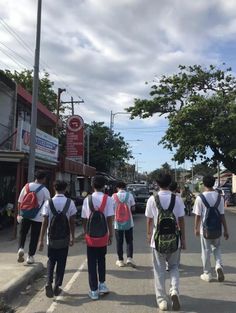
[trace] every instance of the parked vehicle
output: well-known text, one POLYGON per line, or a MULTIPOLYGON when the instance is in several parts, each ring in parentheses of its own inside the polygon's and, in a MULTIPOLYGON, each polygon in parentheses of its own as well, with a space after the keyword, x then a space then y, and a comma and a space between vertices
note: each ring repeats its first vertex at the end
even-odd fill
POLYGON ((145 212, 146 204, 147 201, 150 196, 149 189, 147 185, 143 184, 128 184, 127 186, 127 190, 131 192, 133 194, 135 202, 135 212, 138 213, 143 213, 145 212))

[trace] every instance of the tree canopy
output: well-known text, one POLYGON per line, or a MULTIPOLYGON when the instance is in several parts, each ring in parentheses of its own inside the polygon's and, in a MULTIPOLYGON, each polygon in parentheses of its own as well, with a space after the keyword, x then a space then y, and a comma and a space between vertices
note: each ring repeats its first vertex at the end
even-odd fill
POLYGON ((236 97, 236 79, 231 73, 231 68, 218 68, 212 65, 207 68, 203 68, 199 65, 189 66, 185 66, 179 65, 179 73, 168 76, 163 76, 151 86, 150 99, 135 99, 134 105, 126 109, 131 113, 131 118, 137 117, 144 118, 152 116, 156 113, 160 115, 164 115, 168 118, 169 126, 164 136, 160 142, 164 147, 174 152, 174 159, 180 163, 183 163, 185 159, 195 161, 200 157, 204 161, 215 166, 217 162, 221 162, 228 169, 234 173, 236 173, 236 97))
MULTIPOLYGON (((50 77, 49 73, 45 72, 43 72, 43 76, 39 80, 39 101, 43 104, 51 111, 55 113, 56 112, 57 102, 57 95, 54 91, 53 88, 54 82, 50 81, 50 77)), ((5 70, 5 72, 4 72, 9 78, 13 80, 18 84, 22 85, 22 87, 26 89, 31 95, 33 91, 33 70, 28 70, 26 69, 21 72, 16 71, 12 72, 9 70, 5 70)))
MULTIPOLYGON (((110 172, 111 169, 118 166, 123 166, 125 161, 132 157, 131 151, 129 149, 129 145, 125 142, 123 137, 118 133, 113 133, 108 127, 104 126, 104 122, 97 122, 93 121, 90 126, 85 126, 89 128, 89 142, 90 140, 89 151, 90 165, 95 167, 99 171, 110 172)), ((85 157, 87 154, 87 146, 85 143, 85 157)))

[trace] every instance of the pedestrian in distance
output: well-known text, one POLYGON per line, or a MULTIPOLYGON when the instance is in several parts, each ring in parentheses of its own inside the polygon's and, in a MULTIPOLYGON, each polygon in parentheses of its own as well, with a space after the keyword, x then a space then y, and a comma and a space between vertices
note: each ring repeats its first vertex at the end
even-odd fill
POLYGON ((85 235, 85 239, 87 246, 87 253, 88 275, 90 289, 89 296, 92 300, 98 300, 100 295, 110 293, 105 281, 106 275, 106 260, 107 246, 112 243, 113 232, 113 228, 112 224, 113 220, 114 212, 113 202, 111 197, 104 193, 105 181, 106 183, 104 176, 98 175, 93 177, 92 182, 93 193, 85 198, 83 203, 81 216, 82 216, 85 235))
POLYGON ((24 248, 27 235, 30 229, 31 229, 29 246, 27 260, 26 259, 27 264, 32 264, 35 262, 34 258, 37 248, 39 236, 43 218, 41 214, 41 210, 43 205, 46 200, 50 199, 50 195, 49 191, 45 186, 46 181, 47 177, 47 172, 42 170, 38 170, 35 174, 35 181, 26 184, 21 191, 18 200, 18 211, 17 220, 20 225, 19 238, 19 243, 17 257, 17 261, 20 263, 24 262, 24 248))
POLYGON ((177 182, 176 181, 172 181, 169 186, 169 190, 178 196, 181 196, 179 187, 177 182))
POLYGON ((202 194, 198 195, 195 201, 193 212, 195 215, 195 220, 194 231, 196 236, 200 237, 201 247, 201 256, 203 267, 203 274, 199 277, 203 280, 207 282, 211 282, 212 280, 211 259, 210 261, 211 253, 213 253, 215 261, 215 270, 218 282, 223 282, 225 278, 224 279, 223 265, 221 253, 221 243, 222 225, 225 232, 223 234, 226 241, 229 237, 226 220, 224 213, 224 201, 222 196, 216 191, 213 188, 216 179, 212 176, 208 175, 203 177, 204 192, 202 194))
POLYGON ((179 289, 179 264, 181 249, 186 249, 185 239, 184 208, 184 204, 181 198, 172 193, 169 189, 169 186, 171 182, 171 176, 163 172, 160 172, 156 180, 160 189, 156 196, 152 195, 147 201, 145 215, 147 218, 147 240, 151 247, 152 252, 154 275, 154 283, 157 303, 160 310, 167 311, 169 307, 168 299, 165 286, 166 270, 166 263, 167 261, 170 277, 170 288, 169 292, 171 303, 171 309, 175 311, 180 310, 179 289))
POLYGON ((136 267, 135 263, 133 259, 133 230, 134 224, 132 214, 132 209, 135 208, 135 201, 133 196, 130 192, 126 191, 126 184, 121 181, 116 185, 117 192, 112 195, 115 211, 114 224, 116 243, 116 247, 118 258, 116 265, 120 267, 124 267, 125 266, 123 254, 123 249, 124 237, 126 241, 126 249, 127 259, 126 264, 129 266, 136 267))
POLYGON ((38 245, 39 251, 42 251, 44 247, 44 237, 47 230, 47 245, 48 249, 47 274, 47 280, 45 288, 46 296, 50 298, 57 296, 61 293, 61 288, 63 281, 65 270, 69 247, 69 246, 73 246, 74 242, 75 224, 75 219, 77 210, 73 201, 65 196, 67 185, 65 181, 58 180, 54 182, 55 196, 47 201, 44 205, 42 209, 43 221, 38 245), (55 265, 56 267, 56 271, 54 288, 52 288, 55 265))

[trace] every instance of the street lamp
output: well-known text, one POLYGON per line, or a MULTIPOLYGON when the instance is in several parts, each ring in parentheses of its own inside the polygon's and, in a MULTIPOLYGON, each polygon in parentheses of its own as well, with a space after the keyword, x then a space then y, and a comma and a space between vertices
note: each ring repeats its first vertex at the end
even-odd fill
POLYGON ((112 113, 112 112, 111 110, 110 121, 110 131, 112 131, 114 126, 114 119, 116 115, 121 114, 130 114, 132 113, 126 112, 121 112, 123 111, 119 112, 112 113))

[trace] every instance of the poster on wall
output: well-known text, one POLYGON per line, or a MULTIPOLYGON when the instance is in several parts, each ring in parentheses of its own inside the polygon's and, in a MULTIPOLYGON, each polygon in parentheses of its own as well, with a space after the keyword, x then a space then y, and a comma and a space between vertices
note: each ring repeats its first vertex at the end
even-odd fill
MULTIPOLYGON (((39 158, 50 161, 54 163, 57 163, 58 157, 58 139, 38 129, 36 131, 36 147, 35 154, 36 158, 39 158)), ((23 152, 28 152, 29 154, 30 148, 30 129, 31 127, 29 123, 25 121, 21 120, 18 121, 17 134, 16 149, 23 152)))
POLYGON ((74 116, 69 117, 67 121, 66 136, 66 154, 67 158, 69 158, 79 162, 83 163, 84 151, 84 122, 81 116, 77 115, 72 115, 74 116))

